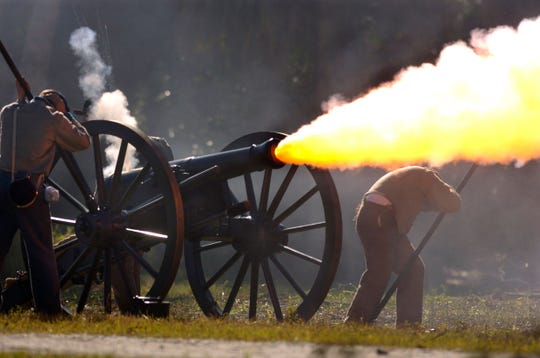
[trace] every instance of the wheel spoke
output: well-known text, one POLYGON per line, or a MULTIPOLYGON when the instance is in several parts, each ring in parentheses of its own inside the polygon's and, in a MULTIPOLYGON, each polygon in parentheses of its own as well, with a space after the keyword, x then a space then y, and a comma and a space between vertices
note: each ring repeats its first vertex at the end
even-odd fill
POLYGON ((300 296, 305 300, 307 297, 303 290, 300 286, 294 279, 292 276, 285 268, 277 258, 272 255, 270 257, 271 260, 285 278, 291 285, 300 296))
POLYGON ((148 211, 156 208, 158 205, 162 204, 163 199, 163 195, 157 195, 152 198, 137 206, 129 210, 127 210, 127 217, 143 214, 148 211))
POLYGON ((82 212, 86 213, 88 210, 86 206, 79 201, 72 195, 66 190, 62 187, 59 184, 49 177, 46 179, 49 184, 58 190, 63 198, 64 198, 77 209, 82 212))
POLYGON ((116 263, 116 267, 120 273, 120 274, 124 288, 125 288, 126 292, 128 292, 130 297, 134 297, 137 293, 133 292, 129 284, 128 283, 129 278, 122 263, 123 262, 122 257, 117 247, 113 245, 113 255, 116 263))
POLYGON ((81 313, 85 307, 89 295, 92 283, 96 274, 97 269, 101 252, 101 250, 97 250, 89 273, 88 274, 84 285, 83 290, 79 299, 76 312, 81 313))
POLYGON ((225 241, 216 241, 218 242, 213 242, 213 243, 201 246, 196 249, 195 248, 195 252, 202 252, 218 248, 230 245, 232 243, 225 241))
POLYGON ((106 313, 112 313, 111 300, 111 253, 110 249, 105 249, 104 258, 104 265, 103 269, 104 285, 103 306, 106 313))
POLYGON ((96 178, 97 196, 98 206, 103 207, 105 200, 104 178, 103 171, 103 163, 102 156, 101 143, 98 135, 93 135, 92 138, 94 158, 95 174, 96 178))
POLYGON ((143 178, 147 175, 151 168, 150 163, 147 163, 139 172, 132 182, 130 184, 121 198, 117 203, 113 203, 113 211, 115 212, 119 211, 132 196, 140 185, 143 178))
POLYGON ((277 223, 281 223, 284 220, 295 211, 310 199, 314 194, 318 192, 318 188, 316 185, 293 204, 273 220, 277 223))
POLYGON ((75 270, 86 257, 89 253, 90 249, 87 245, 79 255, 73 262, 65 273, 61 276, 60 281, 60 287, 62 287, 67 283, 68 279, 72 276, 75 271, 75 270))
POLYGON ((257 204, 254 189, 252 178, 250 173, 246 173, 244 176, 247 197, 251 204, 251 212, 253 213, 257 212, 257 204))
POLYGON ((75 236, 70 239, 64 240, 56 245, 54 247, 54 252, 57 258, 63 254, 66 250, 74 247, 79 245, 79 239, 75 236))
POLYGON ((157 279, 158 275, 158 273, 141 255, 124 240, 121 240, 122 245, 137 261, 154 279, 157 279))
POLYGON ((168 236, 160 233, 156 233, 148 231, 141 230, 129 228, 126 228, 125 231, 129 236, 128 240, 135 250, 144 250, 149 249, 157 245, 166 245, 168 241, 168 236))
POLYGON ((223 311, 224 314, 229 314, 235 301, 237 295, 241 285, 243 281, 249 265, 250 259, 245 255, 242 264, 237 275, 229 296, 223 311))
POLYGON ((72 153, 67 152, 61 149, 57 150, 60 154, 73 179, 77 185, 83 196, 86 202, 86 206, 88 207, 90 212, 97 212, 98 208, 96 203, 92 192, 79 166, 75 160, 72 153))
POLYGON ((266 284, 267 284, 268 291, 274 310, 276 318, 279 322, 283 320, 283 315, 276 290, 273 278, 270 270, 267 258, 264 258, 261 264, 266 284))
POLYGON ((166 243, 168 239, 168 235, 160 233, 145 230, 130 228, 125 228, 124 230, 130 234, 130 236, 136 236, 144 239, 145 242, 147 242, 155 244, 162 243, 166 243))
POLYGON ((304 253, 285 245, 281 244, 279 244, 280 248, 285 252, 302 259, 315 264, 319 265, 323 264, 321 260, 304 253))
POLYGON ((205 283, 205 289, 207 289, 213 285, 228 269, 232 267, 241 256, 240 252, 236 252, 215 274, 205 283))
POLYGON ((280 186, 273 200, 272 201, 268 211, 271 217, 274 215, 279 205, 295 174, 298 168, 297 166, 291 166, 286 176, 280 186))
POLYGON ((71 219, 56 217, 51 216, 51 222, 54 224, 62 224, 68 226, 74 226, 77 220, 71 219))
POLYGON ((257 304, 258 284, 259 266, 259 262, 256 260, 252 260, 251 264, 250 289, 249 315, 248 313, 249 319, 256 319, 257 304))
POLYGON ((271 169, 266 169, 264 172, 263 182, 262 184, 260 201, 259 206, 259 212, 264 212, 266 209, 268 204, 268 200, 269 194, 272 171, 271 169))
POLYGON ((116 195, 120 185, 122 172, 126 155, 128 142, 123 139, 122 140, 118 154, 114 173, 113 174, 112 184, 110 193, 107 204, 109 206, 116 201, 116 195))
POLYGON ((303 232, 312 230, 326 227, 328 223, 324 222, 316 222, 318 223, 314 223, 296 226, 287 228, 280 231, 281 234, 290 234, 299 232, 303 232))

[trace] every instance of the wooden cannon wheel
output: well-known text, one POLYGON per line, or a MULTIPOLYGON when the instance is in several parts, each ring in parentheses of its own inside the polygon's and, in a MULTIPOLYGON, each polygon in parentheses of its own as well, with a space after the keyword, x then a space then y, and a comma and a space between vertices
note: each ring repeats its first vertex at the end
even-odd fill
MULTIPOLYGON (((270 168, 258 173, 248 173, 239 178, 233 178, 224 183, 227 206, 234 207, 243 202, 248 203, 245 212, 224 214, 221 220, 223 225, 228 225, 231 236, 187 236, 184 245, 186 271, 191 288, 200 307, 206 315, 219 317, 229 315, 254 319, 258 317, 281 320, 287 317, 308 320, 314 315, 324 300, 333 282, 341 254, 342 228, 340 204, 333 181, 328 171, 308 167, 286 166, 280 169, 270 168)), ((258 132, 244 136, 229 144, 224 151, 261 143, 270 138, 284 138, 283 134, 272 132, 258 132)))
MULTIPOLYGON (((87 150, 73 154, 63 152, 48 180, 48 184, 59 189, 61 200, 51 203, 51 211, 63 301, 66 306, 76 305, 77 313, 92 305, 103 305, 105 312, 112 312, 111 287, 129 299, 136 295, 164 298, 175 279, 182 253, 184 225, 181 195, 176 181, 167 160, 152 140, 137 129, 110 121, 97 120, 83 123, 91 136, 91 147, 87 150), (63 237, 69 239, 58 242, 63 237)), ((131 301, 123 304, 122 311, 129 311, 136 308, 130 306, 131 301)))

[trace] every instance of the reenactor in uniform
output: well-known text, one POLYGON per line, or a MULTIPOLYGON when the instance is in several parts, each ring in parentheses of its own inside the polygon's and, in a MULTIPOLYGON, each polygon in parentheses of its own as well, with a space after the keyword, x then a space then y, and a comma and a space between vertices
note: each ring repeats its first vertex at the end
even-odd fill
POLYGON ((91 143, 87 130, 75 120, 65 116, 69 111, 67 102, 60 92, 50 89, 45 90, 29 102, 25 102, 25 91, 17 81, 18 101, 5 106, 0 113, 1 132, 0 137, 0 266, 2 265, 11 245, 16 231, 20 230, 28 264, 33 300, 36 312, 50 316, 61 313, 59 278, 53 246, 49 203, 44 199, 43 183, 54 164, 57 146, 71 152, 87 149, 91 143))
MULTIPOLYGON (((423 211, 454 212, 459 210, 461 202, 460 195, 449 185, 442 180, 436 171, 418 166, 409 166, 392 171, 377 180, 364 196, 357 210, 356 219, 356 229, 364 249, 366 269, 362 275, 358 288, 345 318, 345 322, 371 323, 376 317, 372 317, 385 291, 392 272, 399 274, 415 249, 408 239, 407 235, 418 214, 423 211)), ((421 323, 422 317, 424 269, 424 262, 417 256, 406 274, 401 280, 397 288, 396 301, 397 308, 396 327, 421 323)))

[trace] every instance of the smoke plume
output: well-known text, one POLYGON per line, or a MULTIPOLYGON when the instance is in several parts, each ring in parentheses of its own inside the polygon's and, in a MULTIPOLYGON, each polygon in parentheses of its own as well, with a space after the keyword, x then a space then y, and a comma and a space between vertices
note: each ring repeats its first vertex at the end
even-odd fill
POLYGON ((308 164, 321 167, 346 169, 362 166, 390 168, 402 165, 427 163, 437 166, 454 161, 463 160, 486 164, 514 162, 518 165, 540 157, 540 47, 538 40, 540 34, 540 18, 522 21, 517 28, 499 27, 489 30, 474 30, 468 43, 458 42, 445 46, 435 64, 428 63, 404 69, 391 81, 346 104, 339 99, 332 99, 326 104, 325 113, 281 142, 275 154, 283 161, 294 164, 308 164))
POLYGON ((96 33, 88 27, 81 27, 73 32, 70 37, 69 43, 72 50, 79 60, 78 64, 80 69, 79 86, 83 92, 84 96, 88 99, 94 101, 98 100, 105 90, 108 76, 109 77, 112 70, 110 66, 106 65, 102 59, 98 51, 96 41, 96 33))
MULTIPOLYGON (((106 65, 98 51, 96 40, 96 33, 88 27, 81 27, 71 34, 69 42, 73 52, 79 59, 80 74, 79 85, 85 97, 91 100, 92 104, 89 111, 88 116, 88 120, 101 119, 119 122, 133 127, 137 127, 137 121, 130 113, 126 96, 118 89, 111 92, 105 92, 107 82, 112 70, 111 66, 106 65)), ((106 139, 108 145, 105 151, 108 165, 104 170, 105 174, 112 174, 120 144, 120 138, 107 136, 106 139)), ((138 163, 134 155, 134 148, 129 146, 125 162, 126 169, 132 168, 138 163)))

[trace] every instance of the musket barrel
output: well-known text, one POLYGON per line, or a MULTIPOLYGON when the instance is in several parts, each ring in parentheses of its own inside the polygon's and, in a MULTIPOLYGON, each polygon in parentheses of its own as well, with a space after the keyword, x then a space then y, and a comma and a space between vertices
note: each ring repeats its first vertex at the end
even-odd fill
POLYGON ((1 40, 0 42, 0 51, 9 67, 16 79, 24 90, 26 96, 28 100, 32 100, 33 96, 30 90, 24 80, 17 67, 11 57, 9 53, 3 44, 1 40))

